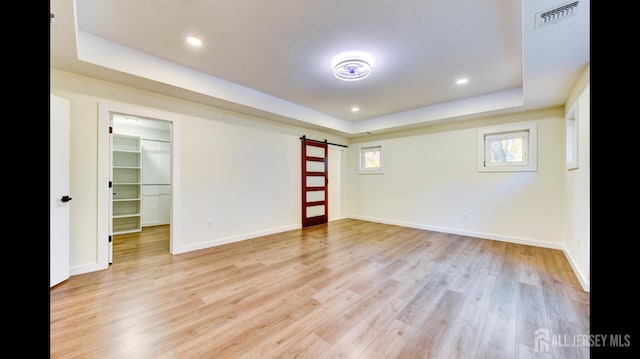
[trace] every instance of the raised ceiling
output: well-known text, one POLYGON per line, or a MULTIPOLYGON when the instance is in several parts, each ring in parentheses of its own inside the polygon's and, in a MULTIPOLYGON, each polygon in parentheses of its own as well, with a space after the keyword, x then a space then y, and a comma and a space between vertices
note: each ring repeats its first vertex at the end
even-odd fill
POLYGON ((563 104, 579 73, 589 61, 589 1, 581 0, 574 14, 555 24, 535 29, 535 15, 568 2, 550 0, 409 0, 278 0, 225 1, 172 0, 151 1, 139 0, 52 0, 51 11, 55 16, 51 26, 51 66, 57 68, 275 120, 337 133, 348 137, 370 132, 379 132, 414 126, 559 105, 563 104), (355 50, 366 51, 374 57, 372 75, 360 81, 344 82, 333 77, 331 60, 338 53, 355 50), (185 40, 188 35, 200 37, 204 44, 198 48, 190 47, 185 40), (456 85, 455 81, 463 76, 470 80, 466 85, 456 85), (350 110, 354 105, 361 109, 356 114, 350 110))

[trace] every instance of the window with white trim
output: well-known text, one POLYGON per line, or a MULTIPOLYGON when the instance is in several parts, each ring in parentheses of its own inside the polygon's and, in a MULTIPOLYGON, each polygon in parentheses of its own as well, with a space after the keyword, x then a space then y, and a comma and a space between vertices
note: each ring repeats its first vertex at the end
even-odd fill
POLYGON ((477 142, 478 150, 478 171, 483 172, 524 171, 537 171, 537 164, 536 147, 537 141, 536 124, 518 124, 516 125, 510 125, 479 129, 477 142))
POLYGON ((381 144, 376 146, 366 146, 360 147, 360 164, 359 169, 360 173, 382 173, 382 148, 381 144))

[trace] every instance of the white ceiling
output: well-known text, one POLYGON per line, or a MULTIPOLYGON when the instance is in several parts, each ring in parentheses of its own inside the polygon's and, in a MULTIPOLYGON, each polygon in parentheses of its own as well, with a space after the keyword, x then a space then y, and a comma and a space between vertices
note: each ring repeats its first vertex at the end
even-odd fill
POLYGON ((560 105, 564 103, 580 72, 589 61, 589 0, 580 0, 576 14, 555 24, 535 29, 535 14, 569 2, 553 0, 248 0, 243 1, 201 0, 51 0, 51 12, 55 15, 51 27, 51 66, 60 69, 309 128, 322 129, 349 137, 415 126, 560 105), (333 57, 343 51, 366 51, 374 57, 372 75, 360 81, 346 82, 334 78, 330 64, 333 57), (202 38, 203 46, 195 49, 185 43, 188 34, 202 38), (461 77, 469 77, 469 83, 459 87, 454 81, 461 77), (362 109, 357 113, 350 111, 355 104, 362 109))

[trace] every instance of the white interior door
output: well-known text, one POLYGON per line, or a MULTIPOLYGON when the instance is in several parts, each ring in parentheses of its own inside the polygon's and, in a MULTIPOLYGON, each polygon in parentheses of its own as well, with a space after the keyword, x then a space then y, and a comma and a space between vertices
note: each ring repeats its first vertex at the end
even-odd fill
POLYGON ((69 205, 71 199, 69 195, 69 162, 70 140, 69 134, 70 130, 70 108, 69 101, 50 94, 50 246, 50 288, 69 278, 70 247, 69 242, 69 205))

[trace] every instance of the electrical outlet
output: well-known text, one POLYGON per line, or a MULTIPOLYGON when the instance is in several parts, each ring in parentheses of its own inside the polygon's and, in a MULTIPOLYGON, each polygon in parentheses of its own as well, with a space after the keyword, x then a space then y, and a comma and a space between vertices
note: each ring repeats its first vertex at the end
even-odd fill
POLYGON ((463 220, 467 221, 466 220, 468 219, 468 214, 467 212, 463 212, 463 220))
POLYGON ((208 221, 208 228, 212 228, 213 226, 213 218, 209 218, 208 221))
POLYGON ((577 247, 580 248, 581 246, 581 242, 580 238, 578 238, 576 239, 577 243, 577 247))

